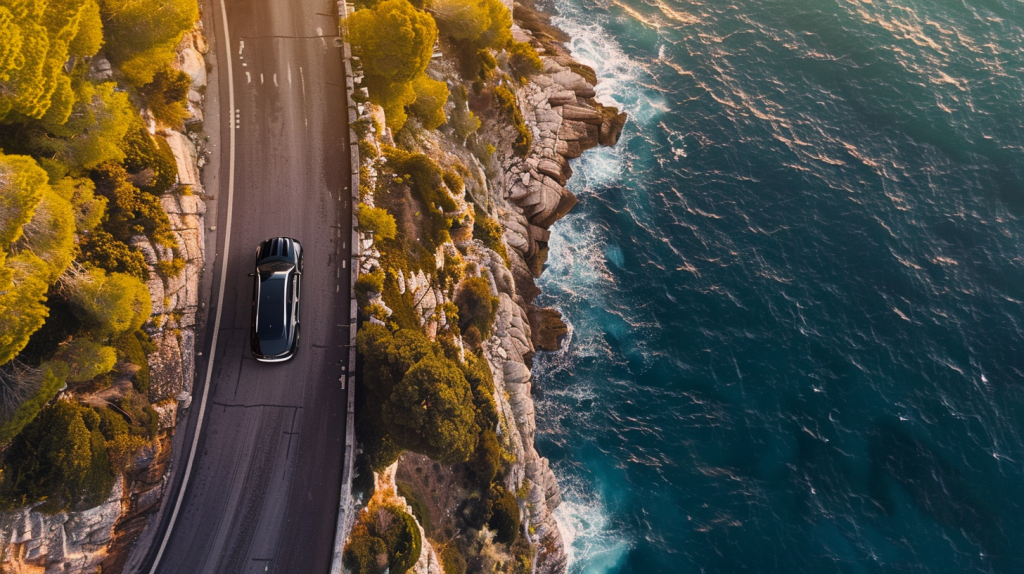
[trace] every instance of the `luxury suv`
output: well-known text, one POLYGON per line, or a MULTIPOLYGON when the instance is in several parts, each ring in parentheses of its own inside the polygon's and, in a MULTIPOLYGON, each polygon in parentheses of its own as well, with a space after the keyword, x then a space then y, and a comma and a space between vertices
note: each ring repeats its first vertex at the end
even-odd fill
POLYGON ((289 360, 294 354, 298 343, 300 330, 299 317, 300 292, 302 269, 302 248, 299 242, 291 238, 279 237, 263 241, 256 250, 256 271, 250 274, 254 279, 254 287, 251 323, 251 350, 257 360, 263 362, 277 362, 289 360))

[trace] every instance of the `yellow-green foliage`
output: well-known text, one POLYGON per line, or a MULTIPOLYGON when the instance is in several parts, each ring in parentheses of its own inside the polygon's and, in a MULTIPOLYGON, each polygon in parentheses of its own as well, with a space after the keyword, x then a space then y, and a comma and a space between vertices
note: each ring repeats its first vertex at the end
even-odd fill
POLYGON ((500 0, 434 0, 431 4, 431 12, 435 19, 440 33, 454 43, 458 48, 464 76, 468 79, 493 68, 493 57, 489 54, 488 49, 503 49, 511 40, 512 15, 500 0))
POLYGON ((430 130, 436 129, 447 121, 444 108, 449 96, 448 86, 445 82, 432 79, 424 74, 414 79, 412 85, 416 98, 409 108, 410 113, 422 120, 424 128, 430 130))
POLYGON ((416 562, 420 555, 422 542, 419 530, 413 517, 397 506, 376 504, 371 505, 360 514, 359 520, 353 528, 343 553, 344 566, 356 574, 382 574, 386 571, 392 574, 405 574, 416 562))
POLYGON ((28 337, 41 326, 46 317, 45 294, 49 284, 59 276, 70 262, 73 255, 74 220, 70 203, 52 190, 47 182, 47 175, 31 158, 24 156, 7 156, 0 153, 0 365, 9 361, 28 344, 28 337))
POLYGON ((145 99, 155 118, 173 127, 180 127, 189 115, 187 108, 187 98, 191 85, 191 79, 188 74, 166 65, 155 73, 152 81, 140 89, 140 93, 145 99))
POLYGON ((156 74, 175 58, 175 49, 185 32, 191 29, 198 17, 198 2, 194 0, 99 0, 107 40, 106 47, 113 61, 119 65, 126 78, 136 87, 141 87, 152 82, 156 74))
POLYGON ((475 447, 480 428, 476 425, 471 390, 457 364, 441 355, 431 354, 424 357, 410 368, 396 385, 391 395, 382 408, 382 417, 390 432, 392 439, 398 446, 424 454, 442 463, 451 464, 467 460, 475 447))
POLYGON ((109 233, 102 230, 95 230, 82 240, 80 245, 84 261, 110 272, 117 272, 129 274, 143 281, 148 281, 150 274, 145 259, 141 252, 132 248, 109 233))
MULTIPOLYGON (((27 118, 42 119, 55 103, 59 109, 50 117, 59 123, 66 119, 74 100, 70 79, 62 69, 71 54, 70 45, 80 34, 79 30, 85 14, 85 26, 95 26, 95 21, 89 18, 89 0, 0 0, 0 121, 12 111, 27 118)), ((94 29, 86 32, 95 34, 94 29)))
POLYGON ((115 336, 136 331, 149 318, 151 311, 151 301, 149 292, 145 284, 135 277, 120 273, 112 273, 108 274, 101 269, 93 269, 73 282, 71 288, 70 299, 82 321, 96 334, 102 336, 115 336))
POLYGON ((75 228, 79 233, 91 231, 100 223, 105 212, 107 202, 106 198, 97 196, 95 192, 95 185, 93 181, 87 178, 72 178, 66 177, 52 185, 54 192, 70 203, 74 214, 75 228))
POLYGON ((516 140, 513 144, 513 148, 517 155, 523 157, 527 156, 532 145, 532 133, 528 126, 526 125, 517 101, 513 93, 503 86, 497 86, 494 91, 495 98, 501 110, 504 111, 516 130, 518 135, 516 140))
POLYGON ((359 227, 361 230, 374 233, 375 237, 382 239, 393 239, 397 232, 397 228, 395 218, 383 208, 369 206, 363 203, 359 203, 357 215, 359 227))
POLYGON ((35 137, 34 144, 43 152, 51 154, 72 170, 87 170, 109 161, 122 161, 125 157, 120 145, 136 113, 129 103, 127 92, 116 91, 116 84, 111 82, 96 85, 83 81, 79 86, 77 100, 69 120, 61 125, 47 125, 48 134, 35 137))
POLYGON ((506 247, 503 241, 503 231, 500 224, 495 220, 486 215, 486 212, 480 209, 475 209, 476 217, 474 222, 473 237, 482 241, 484 245, 498 253, 507 264, 509 259, 506 247))
POLYGON ((496 532, 496 540, 501 543, 510 544, 514 542, 518 536, 520 525, 520 515, 519 508, 514 495, 499 485, 492 485, 491 496, 493 500, 493 513, 488 525, 496 532))
POLYGON ((107 218, 103 225, 103 229, 109 232, 119 241, 126 242, 134 235, 143 234, 156 243, 172 249, 177 247, 177 241, 171 228, 169 219, 156 196, 142 191, 130 183, 128 174, 123 167, 112 164, 105 164, 96 174, 99 181, 97 191, 109 200, 107 218))
POLYGON ((388 126, 398 132, 407 120, 406 108, 417 102, 418 94, 424 97, 424 103, 415 109, 424 110, 427 116, 423 118, 426 122, 436 121, 436 114, 430 115, 435 108, 425 100, 438 98, 441 92, 434 86, 420 80, 419 94, 413 83, 421 77, 430 61, 433 47, 437 37, 437 28, 432 18, 426 13, 417 9, 405 0, 386 0, 371 8, 359 10, 349 18, 350 41, 362 58, 366 84, 369 89, 371 100, 384 108, 388 126))
POLYGON ((524 79, 542 70, 542 63, 536 50, 529 43, 521 42, 512 42, 508 48, 508 60, 510 69, 517 78, 524 79))
MULTIPOLYGON (((441 169, 436 163, 424 154, 410 153, 400 149, 388 147, 383 151, 388 161, 385 165, 386 169, 396 176, 394 181, 410 185, 414 196, 423 204, 427 217, 419 218, 420 228, 425 240, 423 246, 432 253, 438 246, 449 239, 448 231, 451 227, 451 217, 446 213, 451 213, 458 209, 458 205, 445 188, 441 169)), ((407 234, 410 230, 401 230, 407 234)))
POLYGON ((95 0, 86 1, 80 14, 80 22, 78 32, 69 45, 69 52, 75 56, 89 57, 94 56, 103 45, 103 28, 99 5, 95 0))
POLYGON ((77 337, 59 351, 56 358, 65 362, 69 366, 68 381, 74 383, 89 381, 96 377, 107 373, 112 370, 117 360, 117 354, 114 348, 99 343, 87 337, 77 337))

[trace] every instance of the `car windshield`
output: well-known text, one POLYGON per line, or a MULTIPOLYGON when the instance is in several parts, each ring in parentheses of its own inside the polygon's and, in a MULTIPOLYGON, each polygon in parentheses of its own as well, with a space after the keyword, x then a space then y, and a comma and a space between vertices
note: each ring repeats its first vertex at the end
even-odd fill
POLYGON ((257 333, 261 339, 278 339, 285 337, 285 323, 286 315, 285 294, 287 286, 288 272, 274 272, 260 275, 261 281, 257 333))

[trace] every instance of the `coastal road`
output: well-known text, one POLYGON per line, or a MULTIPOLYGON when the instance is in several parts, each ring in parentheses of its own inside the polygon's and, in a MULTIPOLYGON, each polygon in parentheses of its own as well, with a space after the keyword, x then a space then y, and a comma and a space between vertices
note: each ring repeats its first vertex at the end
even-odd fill
POLYGON ((346 397, 340 381, 347 368, 349 329, 349 273, 351 222, 348 121, 342 51, 332 40, 337 33, 336 5, 326 0, 214 0, 204 4, 206 34, 215 36, 217 83, 215 94, 220 126, 206 125, 206 132, 220 129, 216 189, 207 189, 216 211, 217 236, 207 249, 213 260, 212 295, 207 311, 204 356, 198 366, 196 389, 182 448, 175 457, 172 486, 189 476, 179 502, 179 488, 169 488, 157 533, 140 571, 170 574, 327 573, 331 564, 345 444, 346 397), (248 347, 254 256, 258 242, 277 235, 297 238, 305 248, 301 304, 302 336, 296 358, 281 364, 257 364, 248 347), (189 454, 196 428, 201 425, 194 455, 189 465, 189 454))

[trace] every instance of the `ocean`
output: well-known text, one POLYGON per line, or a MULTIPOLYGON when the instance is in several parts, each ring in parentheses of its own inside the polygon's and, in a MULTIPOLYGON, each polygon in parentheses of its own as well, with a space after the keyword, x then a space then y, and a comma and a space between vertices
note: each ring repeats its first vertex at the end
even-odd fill
POLYGON ((559 0, 556 23, 573 36, 573 55, 597 70, 599 99, 628 111, 631 119, 617 148, 587 151, 569 185, 582 201, 554 227, 539 303, 561 309, 571 330, 562 350, 535 358, 539 451, 551 460, 566 500, 556 513, 571 553, 571 573, 1024 573, 1024 4, 1017 0, 747 0, 718 2, 671 0, 559 0))

